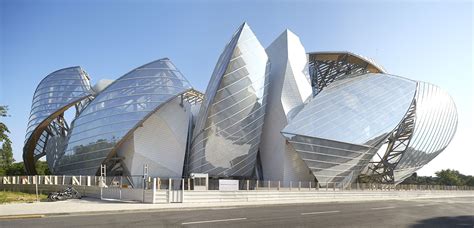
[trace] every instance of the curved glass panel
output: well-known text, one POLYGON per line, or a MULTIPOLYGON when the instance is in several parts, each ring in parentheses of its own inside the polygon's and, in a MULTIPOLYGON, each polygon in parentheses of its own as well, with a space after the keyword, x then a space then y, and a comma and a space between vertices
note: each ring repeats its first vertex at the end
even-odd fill
POLYGON ((30 113, 25 142, 29 139, 31 133, 35 130, 38 125, 49 117, 54 113, 90 95, 91 95, 91 88, 88 76, 84 70, 80 67, 70 67, 53 72, 43 79, 37 87, 33 97, 32 105, 32 109, 30 113))
POLYGON ((415 127, 411 143, 395 169, 394 172, 395 183, 399 183, 411 175, 417 170, 429 162, 444 150, 453 138, 457 127, 457 113, 454 101, 445 91, 434 85, 420 81, 418 84, 416 99, 416 110, 415 127))
MULTIPOLYGON (((58 147, 54 146, 58 143, 64 143, 65 138, 68 127, 63 117, 64 111, 71 106, 80 102, 92 95, 92 91, 87 73, 80 67, 69 67, 53 72, 43 79, 39 84, 33 96, 32 105, 25 138, 25 143, 23 157, 26 169, 29 174, 36 174, 35 165, 35 161, 46 154, 48 158, 55 157, 58 147)), ((53 171, 52 161, 54 160, 49 158, 48 163, 53 171)))
POLYGON ((231 41, 226 47, 219 59, 205 94, 205 98, 201 107, 196 124, 189 161, 190 172, 209 173, 210 176, 250 176, 254 170, 256 157, 265 114, 265 99, 268 75, 266 70, 269 65, 268 58, 263 48, 247 24, 243 24, 234 35, 231 41))
POLYGON ((373 139, 378 138, 391 132, 398 124, 402 120, 412 101, 416 90, 416 82, 398 77, 389 75, 379 74, 368 74, 357 77, 348 79, 344 79, 333 83, 310 101, 290 122, 288 126, 284 128, 282 132, 307 136, 317 138, 326 139, 360 145, 373 146, 375 142, 373 139))
POLYGON ((93 175, 99 169, 100 165, 118 143, 128 132, 132 130, 151 113, 169 100, 191 88, 189 83, 168 58, 158 60, 137 68, 116 80, 99 94, 80 114, 72 124, 72 131, 64 154, 61 158, 57 171, 64 174, 68 173, 93 175))
POLYGON ((332 182, 345 183, 351 182, 369 162, 371 157, 376 153, 382 142, 399 123, 411 105, 416 89, 416 82, 391 75, 379 74, 366 74, 361 76, 339 80, 331 84, 309 102, 282 131, 283 134, 312 171, 320 183, 332 182))

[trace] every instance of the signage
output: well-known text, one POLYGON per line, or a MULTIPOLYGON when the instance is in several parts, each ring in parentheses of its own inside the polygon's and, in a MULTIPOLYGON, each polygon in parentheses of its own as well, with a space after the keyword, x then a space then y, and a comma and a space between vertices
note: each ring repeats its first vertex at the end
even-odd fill
POLYGON ((233 180, 219 179, 219 191, 238 191, 239 189, 239 180, 233 180))

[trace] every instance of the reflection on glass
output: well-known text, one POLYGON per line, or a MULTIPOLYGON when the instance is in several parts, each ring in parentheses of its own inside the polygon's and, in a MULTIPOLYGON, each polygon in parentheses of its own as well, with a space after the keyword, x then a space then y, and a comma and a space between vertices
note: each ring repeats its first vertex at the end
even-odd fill
POLYGON ((120 142, 126 134, 132 130, 151 113, 158 109, 161 105, 190 89, 189 83, 169 59, 165 58, 147 64, 133 70, 115 81, 99 94, 80 114, 72 124, 72 131, 65 151, 58 166, 58 172, 68 174, 68 173, 94 175, 106 157, 111 156, 116 144, 120 142))
POLYGON ((36 89, 33 97, 30 115, 28 123, 23 157, 26 168, 29 174, 35 174, 34 162, 41 157, 46 154, 49 167, 54 171, 54 162, 56 159, 59 151, 62 151, 67 130, 67 125, 62 117, 63 114, 66 109, 92 95, 89 79, 85 71, 79 67, 71 67, 56 71, 50 74, 41 81, 36 89))
POLYGON ((298 153, 312 171, 320 183, 333 182, 341 182, 348 183, 353 180, 368 163, 377 150, 381 143, 403 118, 411 103, 414 98, 416 87, 416 82, 390 75, 382 74, 366 74, 359 76, 335 81, 310 101, 305 106, 290 122, 282 131, 283 135, 287 138, 298 153))
POLYGON ((207 173, 211 176, 237 176, 241 177, 250 176, 254 170, 257 152, 264 119, 267 81, 267 68, 269 64, 265 51, 247 24, 243 24, 235 34, 221 55, 216 66, 205 95, 204 101, 199 113, 195 128, 189 162, 190 172, 201 173, 207 173))
POLYGON ((394 171, 395 183, 399 183, 410 176, 415 172, 434 158, 444 150, 453 138, 457 127, 457 113, 454 101, 447 93, 438 87, 428 83, 423 82, 419 82, 416 97, 416 116, 414 132, 409 147, 404 154, 394 171))

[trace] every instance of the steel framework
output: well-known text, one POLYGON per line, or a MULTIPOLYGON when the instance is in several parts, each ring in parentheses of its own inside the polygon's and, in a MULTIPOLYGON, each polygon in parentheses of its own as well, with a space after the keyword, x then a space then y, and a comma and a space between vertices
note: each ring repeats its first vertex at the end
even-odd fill
POLYGON ((36 171, 35 164, 39 159, 47 154, 48 147, 47 146, 48 141, 50 138, 57 137, 66 140, 69 130, 69 125, 64 117, 64 112, 74 105, 76 111, 75 112, 76 118, 81 110, 93 99, 92 96, 86 96, 88 97, 82 98, 75 102, 73 102, 69 105, 64 107, 53 114, 39 125, 34 131, 25 145, 24 150, 28 152, 23 154, 24 165, 26 170, 28 174, 35 175, 36 171), (28 151, 33 151, 29 153, 28 151))
POLYGON ((408 148, 410 144, 413 134, 415 126, 416 110, 416 101, 414 98, 413 101, 403 120, 402 121, 386 140, 387 148, 383 156, 377 153, 378 160, 370 162, 368 166, 368 170, 367 174, 371 182, 387 184, 394 184, 394 171, 399 162, 408 148))
POLYGON ((355 54, 347 52, 336 53, 330 52, 317 52, 313 53, 309 53, 308 69, 313 90, 313 96, 315 96, 331 83, 336 80, 344 78, 348 76, 354 76, 369 73, 385 73, 382 67, 378 66, 371 60, 355 54))

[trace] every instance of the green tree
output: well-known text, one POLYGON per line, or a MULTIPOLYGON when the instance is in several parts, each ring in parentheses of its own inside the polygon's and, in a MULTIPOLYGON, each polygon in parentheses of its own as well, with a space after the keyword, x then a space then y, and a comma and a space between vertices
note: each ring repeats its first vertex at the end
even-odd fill
POLYGON ((464 182, 462 178, 460 173, 458 171, 449 169, 445 169, 447 170, 442 170, 435 173, 438 178, 438 180, 439 184, 443 185, 456 186, 464 185, 464 182))
POLYGON ((36 170, 38 175, 51 175, 51 173, 48 166, 47 162, 45 161, 38 160, 35 165, 36 166, 36 170))
POLYGON ((7 168, 6 171, 6 175, 26 175, 26 173, 23 162, 16 162, 18 163, 14 163, 7 168))
MULTIPOLYGON (((11 145, 11 141, 8 136, 10 132, 7 126, 2 122, 0 122, 0 145, 1 143, 0 150, 0 175, 5 175, 6 171, 13 163, 14 162, 12 149, 11 145)), ((4 118, 5 117, 9 116, 8 113, 8 106, 1 106, 0 104, 0 117, 4 118)))

